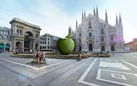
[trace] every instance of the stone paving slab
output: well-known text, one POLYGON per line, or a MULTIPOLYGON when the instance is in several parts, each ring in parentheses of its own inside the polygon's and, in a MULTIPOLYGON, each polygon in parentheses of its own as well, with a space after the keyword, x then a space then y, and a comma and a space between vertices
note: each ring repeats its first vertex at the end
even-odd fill
POLYGON ((8 53, 1 53, 0 56, 0 86, 48 86, 121 86, 125 85, 130 86, 136 86, 137 84, 136 79, 137 81, 137 62, 136 64, 137 59, 135 57, 137 54, 135 53, 119 53, 114 55, 109 58, 94 58, 90 57, 85 59, 80 60, 82 61, 77 61, 73 59, 67 60, 69 59, 55 59, 47 58, 48 62, 47 64, 33 64, 29 63, 32 59, 21 58, 17 58, 9 57, 8 53), (116 64, 117 66, 114 65, 116 64))

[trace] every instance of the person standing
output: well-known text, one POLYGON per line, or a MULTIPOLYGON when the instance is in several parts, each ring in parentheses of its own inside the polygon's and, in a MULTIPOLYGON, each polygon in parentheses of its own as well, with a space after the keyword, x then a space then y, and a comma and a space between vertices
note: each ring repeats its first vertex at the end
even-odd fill
POLYGON ((36 63, 38 63, 38 60, 40 56, 38 52, 36 54, 36 63))
POLYGON ((41 64, 42 57, 43 57, 41 52, 40 54, 39 52, 40 58, 39 56, 39 61, 41 64))
POLYGON ((45 53, 42 53, 42 58, 43 62, 45 62, 46 64, 45 53))
POLYGON ((82 61, 81 60, 82 53, 80 51, 78 54, 78 61, 82 61))

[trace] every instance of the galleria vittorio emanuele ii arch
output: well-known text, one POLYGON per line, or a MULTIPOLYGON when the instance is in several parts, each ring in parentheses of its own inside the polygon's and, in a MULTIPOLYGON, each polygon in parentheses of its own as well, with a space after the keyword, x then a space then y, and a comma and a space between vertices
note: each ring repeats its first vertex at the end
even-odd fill
POLYGON ((40 26, 35 25, 19 19, 18 18, 14 18, 10 21, 11 27, 11 35, 12 43, 10 44, 12 44, 11 48, 12 46, 12 51, 20 50, 21 51, 35 51, 39 50, 40 33, 41 28, 40 27, 40 26))

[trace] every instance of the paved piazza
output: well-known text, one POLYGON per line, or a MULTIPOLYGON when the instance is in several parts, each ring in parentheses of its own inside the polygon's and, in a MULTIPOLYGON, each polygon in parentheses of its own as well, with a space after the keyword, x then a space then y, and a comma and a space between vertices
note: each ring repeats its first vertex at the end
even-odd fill
POLYGON ((137 86, 137 53, 135 52, 133 53, 118 53, 114 55, 109 58, 98 58, 90 57, 81 61, 77 61, 74 59, 56 59, 48 58, 46 59, 47 63, 48 64, 35 64, 29 63, 33 60, 29 58, 21 58, 9 57, 9 53, 0 53, 0 86, 137 86))

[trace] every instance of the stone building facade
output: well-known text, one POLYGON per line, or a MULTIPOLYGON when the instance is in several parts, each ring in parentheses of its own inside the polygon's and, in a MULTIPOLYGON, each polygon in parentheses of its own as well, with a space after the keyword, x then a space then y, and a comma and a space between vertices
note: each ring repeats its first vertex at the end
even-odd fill
POLYGON ((51 35, 52 34, 45 33, 47 34, 45 34, 41 36, 40 37, 40 50, 43 51, 52 51, 57 50, 56 44, 59 38, 59 37, 51 35))
POLYGON ((11 44, 12 44, 11 46, 11 50, 14 51, 18 50, 23 51, 34 51, 39 50, 40 34, 40 30, 41 30, 40 26, 35 25, 22 20, 17 18, 13 18, 10 22, 11 26, 11 41, 12 39, 11 44))
POLYGON ((11 42, 12 44, 11 39, 11 29, 6 27, 0 27, 0 51, 10 51, 11 49, 11 42))
POLYGON ((125 48, 125 51, 129 52, 130 51, 137 51, 137 38, 134 38, 133 41, 131 41, 127 43, 124 44, 125 48))
POLYGON ((69 33, 72 33, 74 35, 73 38, 75 41, 75 51, 93 51, 97 52, 104 51, 108 51, 112 52, 110 51, 117 52, 123 52, 124 50, 124 43, 123 30, 122 19, 120 13, 119 16, 119 20, 116 14, 116 22, 115 26, 110 25, 108 22, 108 18, 107 11, 105 13, 105 20, 100 19, 99 16, 98 9, 97 7, 95 11, 95 8, 93 11, 93 15, 89 13, 90 14, 86 16, 86 15, 85 11, 84 14, 82 11, 82 15, 81 22, 78 26, 78 22, 76 20, 76 27, 75 31, 71 31, 73 30, 70 28, 69 29, 69 33))

